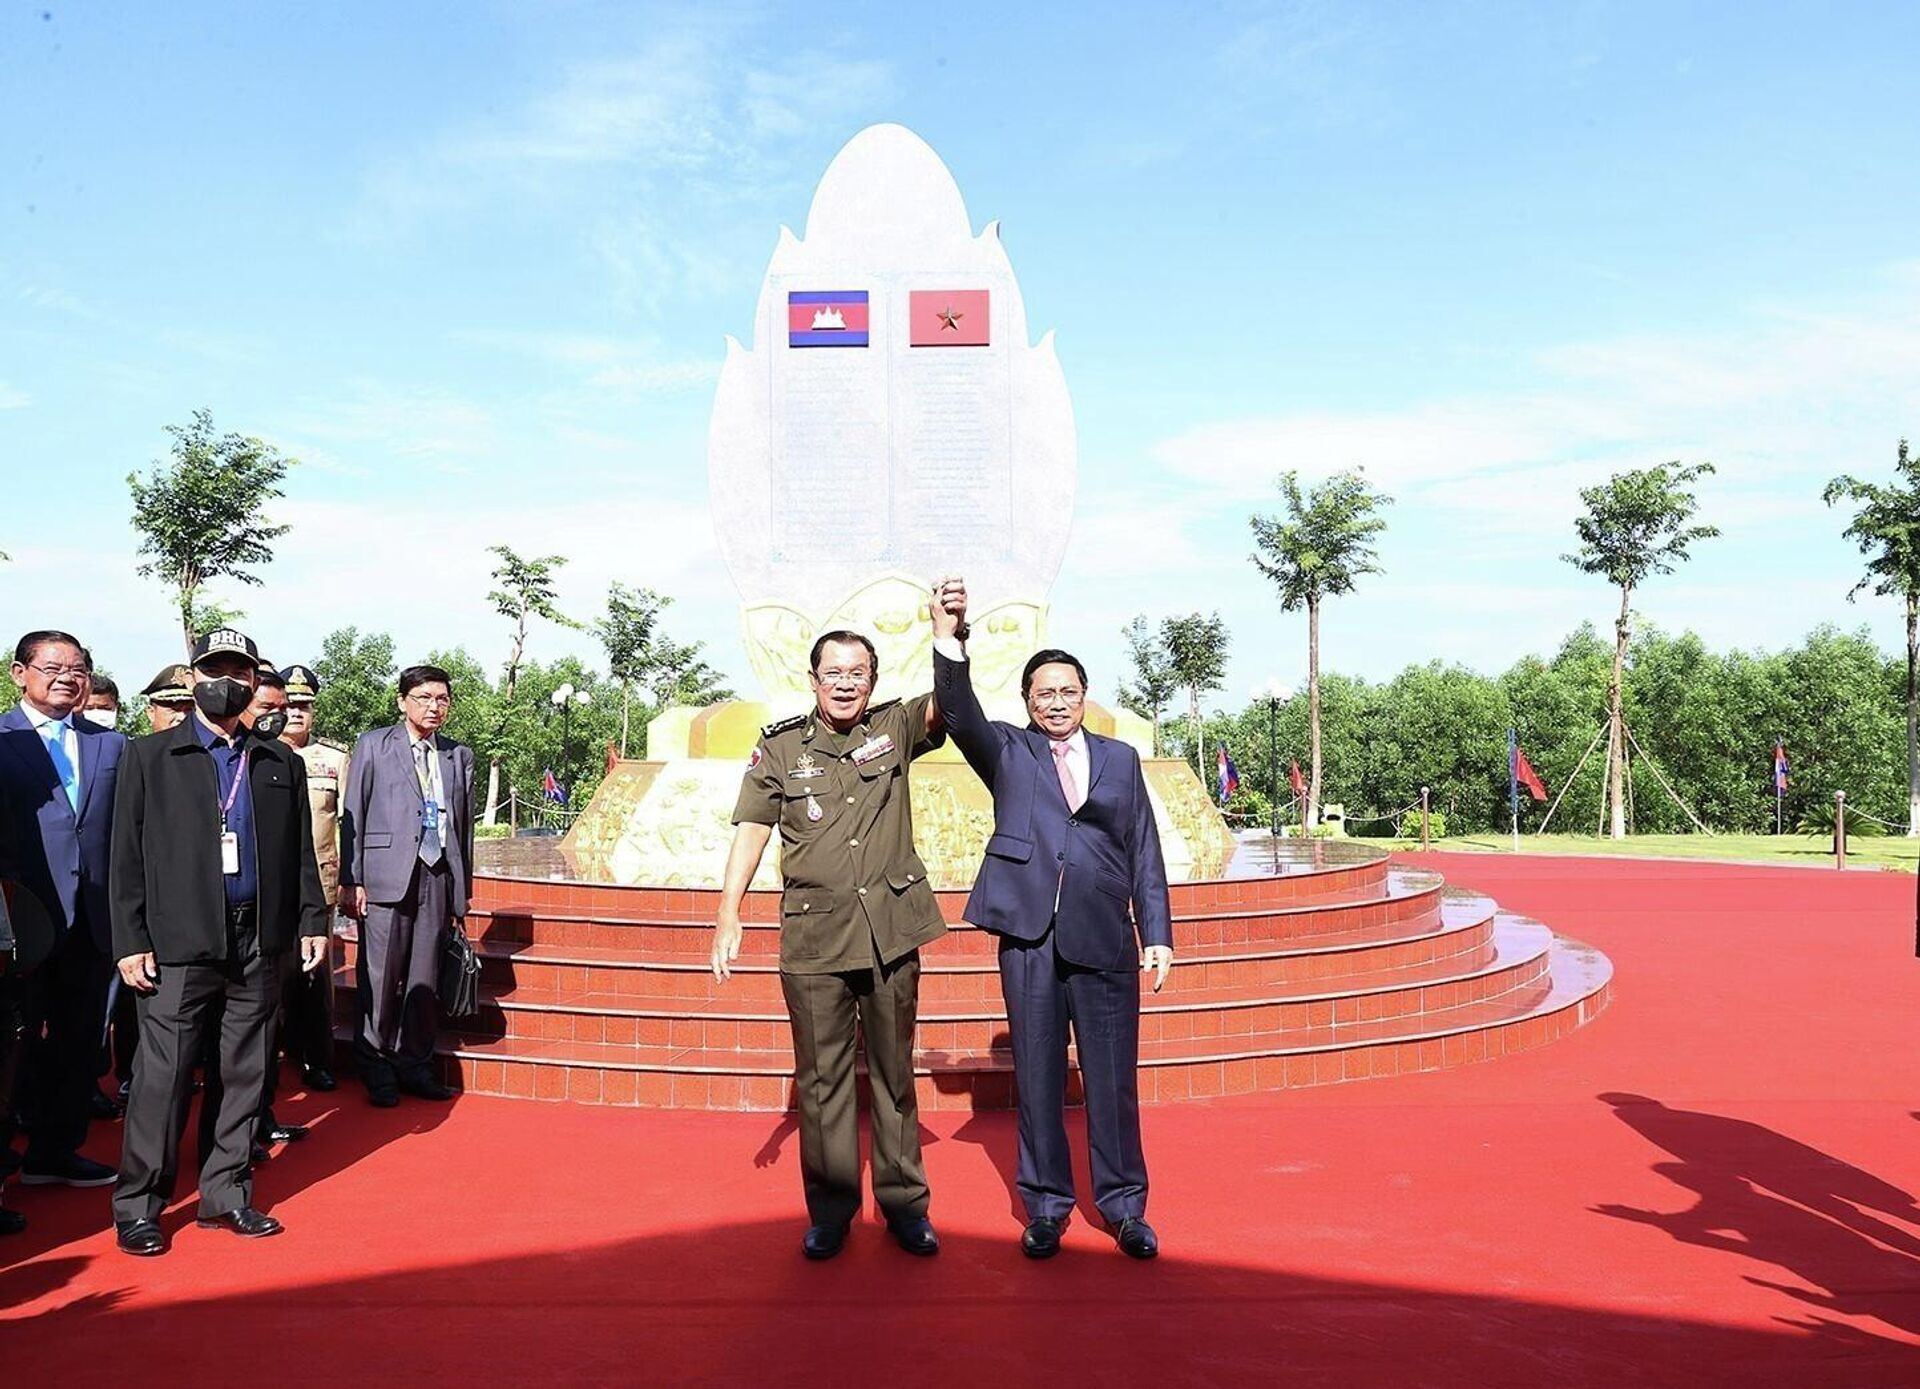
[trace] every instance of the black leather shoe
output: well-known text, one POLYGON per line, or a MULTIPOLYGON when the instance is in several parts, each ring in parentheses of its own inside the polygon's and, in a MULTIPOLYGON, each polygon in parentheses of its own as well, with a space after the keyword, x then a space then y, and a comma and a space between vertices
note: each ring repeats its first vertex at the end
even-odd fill
POLYGON ((400 1094, 397 1085, 390 1083, 368 1085, 368 1101, 373 1107, 388 1108, 396 1107, 400 1102, 400 1094))
POLYGON ((93 1119, 111 1120, 119 1117, 121 1112, 120 1107, 111 1096, 95 1088, 90 1093, 88 1101, 89 1117, 93 1119))
POLYGON ((888 1221, 890 1231, 903 1249, 917 1256, 932 1256, 939 1252, 939 1239, 929 1219, 924 1216, 912 1216, 888 1221))
POLYGON ((419 1098, 432 1101, 449 1101, 455 1098, 457 1092, 426 1073, 400 1079, 399 1088, 403 1093, 419 1098))
POLYGON ((82 1188, 112 1185, 117 1177, 116 1169, 76 1154, 69 1155, 48 1161, 37 1161, 30 1156, 22 1168, 20 1178, 22 1185, 63 1185, 82 1188))
POLYGON ((1114 1233, 1120 1250, 1129 1256, 1138 1259, 1152 1259, 1159 1253, 1157 1237, 1152 1228, 1142 1219, 1135 1217, 1122 1218, 1114 1233))
POLYGON ((1033 1218, 1024 1230, 1021 1241, 1022 1252, 1028 1257, 1034 1259, 1048 1259, 1059 1252, 1064 1221, 1058 1218, 1041 1216, 1033 1218))
POLYGON ((256 1139, 250 1143, 250 1163, 255 1166, 263 1165, 271 1159, 271 1150, 266 1143, 256 1139))
POLYGON ((196 1220, 197 1227, 208 1229, 223 1228, 245 1238, 262 1238, 282 1233, 283 1227, 278 1220, 250 1206, 244 1206, 212 1217, 201 1217, 196 1220))
POLYGON ((802 1247, 806 1258, 817 1261, 831 1259, 843 1249, 849 1228, 844 1225, 813 1225, 808 1228, 803 1238, 802 1247))
POLYGON ((331 1092, 337 1089, 338 1083, 336 1078, 330 1070, 322 1067, 314 1067, 305 1069, 303 1074, 306 1086, 311 1090, 318 1092, 331 1092))
POLYGON ((0 1236, 19 1234, 27 1228, 27 1220, 23 1215, 10 1209, 0 1208, 0 1236))
POLYGON ((167 1247, 165 1238, 157 1221, 152 1219, 139 1219, 134 1221, 116 1222, 117 1246, 122 1252, 139 1257, 153 1257, 165 1253, 167 1247))
POLYGON ((306 1125, 276 1122, 263 1131, 262 1138, 269 1144, 283 1144, 301 1141, 308 1137, 309 1129, 306 1125))

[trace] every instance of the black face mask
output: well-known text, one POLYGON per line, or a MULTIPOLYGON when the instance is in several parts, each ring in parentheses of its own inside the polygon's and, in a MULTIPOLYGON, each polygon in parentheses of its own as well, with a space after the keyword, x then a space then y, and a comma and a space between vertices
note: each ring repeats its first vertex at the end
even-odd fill
POLYGON ((234 717, 242 713, 252 701, 253 689, 249 684, 231 677, 199 680, 194 686, 193 695, 196 706, 210 719, 220 720, 234 717))
POLYGON ((253 726, 254 733, 261 738, 271 740, 279 738, 286 728, 288 720, 286 712, 282 710, 274 710, 259 715, 255 720, 253 726))

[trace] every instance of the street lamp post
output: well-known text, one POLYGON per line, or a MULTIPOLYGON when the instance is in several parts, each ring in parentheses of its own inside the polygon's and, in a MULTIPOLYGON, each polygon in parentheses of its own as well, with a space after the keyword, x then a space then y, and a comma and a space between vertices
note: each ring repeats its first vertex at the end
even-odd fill
POLYGON ((577 688, 568 681, 555 689, 550 697, 552 704, 561 710, 563 719, 561 758, 563 776, 570 773, 570 722, 571 708, 576 704, 583 706, 592 704, 589 690, 577 688))
POLYGON ((1253 690, 1253 699, 1266 701, 1269 713, 1270 770, 1270 833, 1276 845, 1280 836, 1280 780, 1277 745, 1277 717, 1280 706, 1290 697, 1291 691, 1276 678, 1270 677, 1266 684, 1253 690))

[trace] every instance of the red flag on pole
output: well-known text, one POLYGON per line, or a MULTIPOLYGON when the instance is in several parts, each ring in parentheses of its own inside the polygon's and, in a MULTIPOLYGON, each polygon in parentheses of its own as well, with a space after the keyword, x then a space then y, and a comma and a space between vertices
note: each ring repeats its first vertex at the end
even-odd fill
POLYGON ((1296 760, 1290 763, 1289 780, 1291 788, 1296 796, 1304 795, 1306 790, 1306 784, 1296 760))
POLYGON ((1527 789, 1530 795, 1537 801, 1547 801, 1549 797, 1542 781, 1522 750, 1515 744, 1515 772, 1519 784, 1527 789))

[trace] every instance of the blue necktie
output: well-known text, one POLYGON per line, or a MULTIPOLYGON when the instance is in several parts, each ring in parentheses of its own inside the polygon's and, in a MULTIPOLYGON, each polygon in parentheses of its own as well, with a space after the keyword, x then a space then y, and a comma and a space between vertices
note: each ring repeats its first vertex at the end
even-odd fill
POLYGON ((77 814, 80 792, 78 769, 66 751, 65 738, 68 726, 64 721, 55 720, 42 724, 42 731, 51 761, 60 779, 72 811, 77 814))

